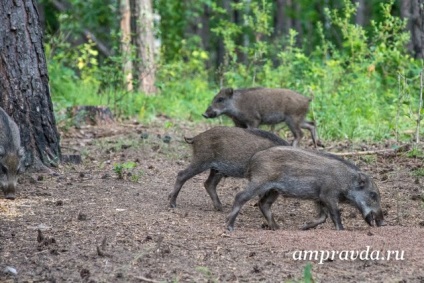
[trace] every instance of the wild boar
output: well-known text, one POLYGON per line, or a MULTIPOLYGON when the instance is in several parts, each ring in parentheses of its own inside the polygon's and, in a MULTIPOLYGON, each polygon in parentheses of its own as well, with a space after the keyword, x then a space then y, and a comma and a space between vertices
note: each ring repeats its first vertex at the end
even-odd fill
POLYGON ((15 199, 15 195, 17 183, 18 174, 22 173, 24 169, 24 165, 23 163, 25 150, 21 147, 20 134, 19 129, 15 122, 11 118, 1 107, 0 109, 0 180, 0 186, 4 194, 6 199, 15 199))
POLYGON ((278 229, 278 226, 274 220, 270 209, 279 194, 289 197, 312 200, 318 205, 318 217, 315 221, 305 224, 302 229, 309 229, 325 222, 329 214, 337 230, 343 230, 340 211, 338 207, 338 202, 347 202, 358 208, 366 222, 370 225, 375 221, 377 226, 381 226, 385 223, 380 203, 380 192, 374 181, 353 164, 337 156, 327 153, 314 152, 291 147, 283 147, 279 146, 260 151, 251 158, 246 171, 249 182, 246 189, 236 195, 232 210, 227 219, 227 227, 230 231, 234 229, 234 222, 242 206, 249 200, 258 194, 262 196, 259 202, 259 208, 266 219, 271 229, 278 229))
POLYGON ((283 122, 287 124, 294 136, 293 146, 297 146, 303 135, 301 128, 308 129, 311 134, 314 145, 317 148, 317 139, 316 130, 314 122, 306 121, 305 117, 307 113, 311 99, 289 89, 269 88, 259 88, 238 89, 226 88, 221 90, 213 99, 211 104, 203 115, 206 118, 214 118, 221 115, 226 115, 231 118, 237 127, 248 128, 257 128, 263 124, 275 126, 273 125, 283 122))
POLYGON ((210 173, 204 185, 213 202, 215 209, 221 211, 222 205, 216 192, 216 188, 222 177, 226 176, 242 178, 244 177, 247 165, 249 160, 254 153, 275 146, 285 146, 289 145, 286 141, 271 133, 257 129, 244 129, 233 127, 214 127, 192 138, 186 138, 186 142, 192 145, 193 153, 192 160, 189 166, 185 169, 179 172, 173 190, 169 195, 170 203, 170 207, 176 207, 176 199, 182 187, 186 181, 203 172, 210 169, 210 173))

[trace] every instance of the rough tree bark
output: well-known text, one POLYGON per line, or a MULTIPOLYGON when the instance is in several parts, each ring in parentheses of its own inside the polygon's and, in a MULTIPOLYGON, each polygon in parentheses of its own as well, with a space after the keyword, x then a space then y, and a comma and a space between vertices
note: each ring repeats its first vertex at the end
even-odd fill
POLYGON ((151 0, 135 0, 135 16, 137 20, 135 28, 137 56, 138 86, 139 91, 149 94, 156 92, 155 84, 155 73, 154 50, 153 21, 153 13, 151 0))
POLYGON ((413 54, 415 58, 424 58, 424 0, 401 0, 401 18, 407 18, 407 30, 409 30, 411 34, 411 39, 408 45, 408 50, 413 54))
POLYGON ((121 19, 120 23, 121 35, 121 49, 123 61, 123 67, 122 65, 124 76, 124 81, 127 91, 133 91, 133 86, 132 79, 133 81, 132 72, 132 67, 133 69, 131 54, 131 21, 130 4, 130 0, 120 0, 120 9, 121 19))
POLYGON ((26 148, 26 165, 31 169, 39 170, 51 166, 55 166, 60 162, 61 156, 58 133, 55 120, 48 82, 49 82, 42 38, 42 31, 36 6, 35 0, 0 1, 0 105, 15 121, 19 125, 22 145, 26 148))

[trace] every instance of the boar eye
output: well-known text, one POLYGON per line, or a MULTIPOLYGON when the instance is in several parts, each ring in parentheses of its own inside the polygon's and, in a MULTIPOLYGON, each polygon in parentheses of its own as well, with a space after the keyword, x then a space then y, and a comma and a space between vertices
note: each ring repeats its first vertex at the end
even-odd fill
POLYGON ((376 192, 370 192, 370 198, 375 201, 377 201, 378 196, 376 192))
POLYGON ((19 166, 17 170, 17 174, 20 174, 24 172, 24 170, 23 166, 19 166))
POLYGON ((217 100, 217 103, 220 103, 224 101, 224 98, 223 97, 219 97, 217 100))
POLYGON ((6 167, 5 166, 1 164, 0 167, 1 173, 5 175, 6 175, 8 171, 6 167))

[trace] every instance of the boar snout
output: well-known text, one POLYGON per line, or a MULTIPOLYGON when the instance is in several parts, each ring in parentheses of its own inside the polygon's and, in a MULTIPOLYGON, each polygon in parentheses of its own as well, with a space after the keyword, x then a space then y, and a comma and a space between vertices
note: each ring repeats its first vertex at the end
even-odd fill
POLYGON ((385 224, 383 214, 381 210, 380 210, 376 212, 370 212, 365 216, 364 217, 365 221, 369 224, 367 225, 374 226, 374 220, 377 227, 385 226, 385 224))
POLYGON ((15 194, 13 193, 8 193, 10 194, 6 194, 5 198, 10 200, 14 200, 15 198, 15 194))
POLYGON ((6 199, 14 200, 15 198, 15 191, 16 185, 11 184, 11 185, 4 186, 2 189, 4 193, 6 199))
POLYGON ((217 117, 217 112, 212 109, 212 107, 208 107, 206 111, 201 115, 205 118, 213 118, 217 117))

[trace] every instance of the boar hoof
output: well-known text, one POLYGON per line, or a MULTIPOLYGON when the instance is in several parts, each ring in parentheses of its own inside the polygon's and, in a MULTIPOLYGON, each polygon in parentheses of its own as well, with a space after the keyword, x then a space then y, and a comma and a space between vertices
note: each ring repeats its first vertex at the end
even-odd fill
POLYGON ((376 223, 377 227, 386 226, 387 226, 386 222, 383 220, 380 221, 376 220, 376 223))
POLYGON ((267 230, 272 230, 274 231, 279 229, 280 228, 278 224, 274 224, 270 225, 267 223, 263 223, 261 226, 262 229, 267 230))
POLYGON ((169 207, 170 206, 172 208, 176 208, 176 202, 174 201, 170 201, 169 207))
POLYGON ((9 200, 15 200, 15 196, 6 196, 5 198, 9 200))
POLYGON ((223 208, 221 203, 220 202, 220 201, 217 202, 213 204, 215 210, 218 211, 223 211, 223 208))
POLYGON ((215 205, 214 207, 216 211, 222 212, 223 210, 222 205, 217 206, 215 205))
POLYGON ((231 225, 227 225, 227 229, 229 232, 233 232, 234 231, 234 227, 231 225))

